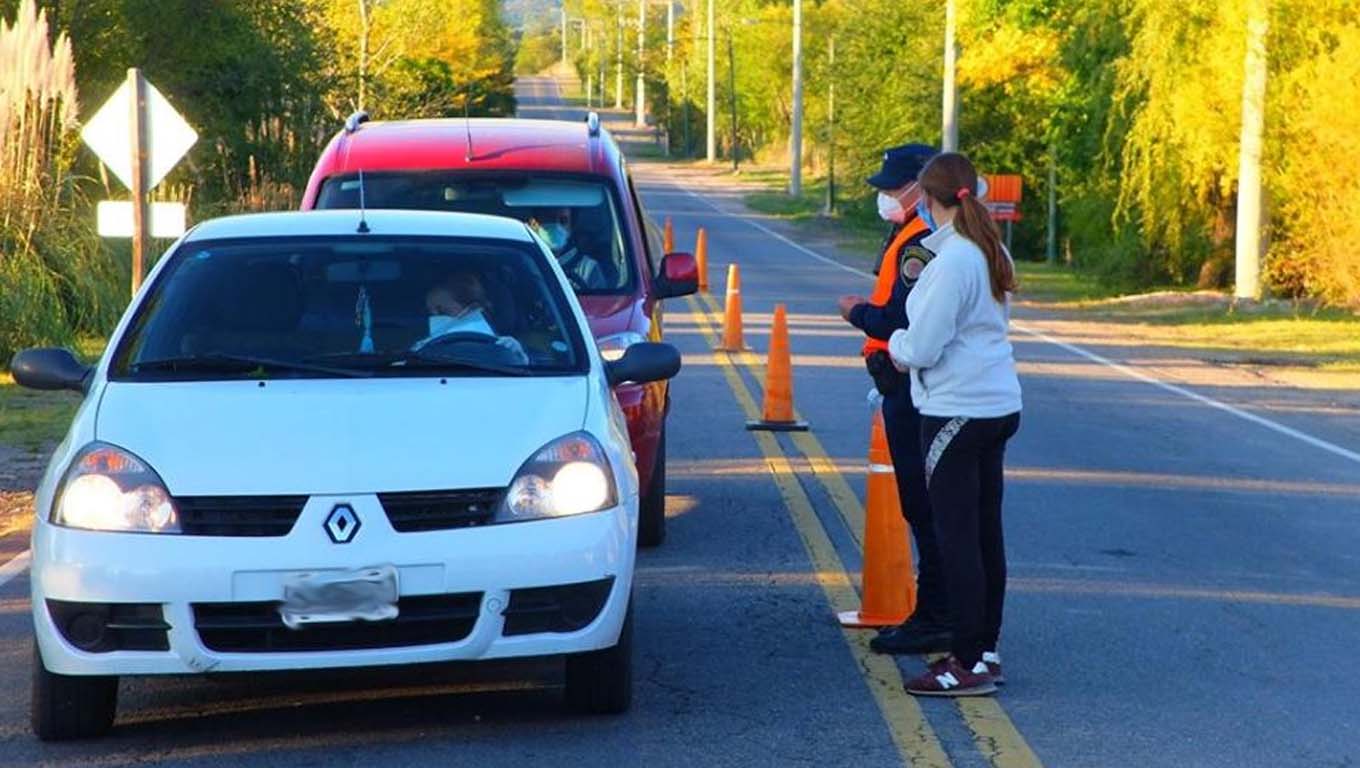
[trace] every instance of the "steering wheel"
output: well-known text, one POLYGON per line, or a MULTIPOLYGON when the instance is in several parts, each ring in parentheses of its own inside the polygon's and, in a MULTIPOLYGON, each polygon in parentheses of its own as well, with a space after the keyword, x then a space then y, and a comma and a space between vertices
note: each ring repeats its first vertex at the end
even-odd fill
POLYGON ((573 270, 564 269, 564 273, 567 278, 569 283, 578 291, 586 291, 591 290, 591 286, 585 283, 583 278, 573 270))
POLYGON ((422 348, 427 349, 437 346, 459 343, 497 344, 499 337, 473 331, 455 331, 430 339, 422 348))

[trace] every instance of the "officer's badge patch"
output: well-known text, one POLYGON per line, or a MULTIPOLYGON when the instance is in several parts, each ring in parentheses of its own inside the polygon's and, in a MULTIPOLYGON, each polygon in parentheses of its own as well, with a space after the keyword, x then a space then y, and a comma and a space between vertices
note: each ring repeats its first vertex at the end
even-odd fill
POLYGON ((919 278, 926 265, 933 258, 933 254, 922 246, 910 246, 903 251, 899 268, 899 274, 902 280, 909 286, 913 285, 919 278))

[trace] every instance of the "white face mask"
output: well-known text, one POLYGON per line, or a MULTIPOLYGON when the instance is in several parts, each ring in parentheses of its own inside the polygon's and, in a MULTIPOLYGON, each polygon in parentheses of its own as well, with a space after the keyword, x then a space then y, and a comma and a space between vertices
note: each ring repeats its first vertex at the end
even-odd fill
POLYGON ((877 198, 877 206, 879 217, 886 221, 899 223, 905 219, 905 211, 900 202, 896 197, 885 192, 879 191, 877 198))
POLYGON ((469 332, 492 336, 496 335, 480 309, 473 309, 458 316, 442 315, 432 315, 428 318, 429 328, 429 337, 434 338, 458 332, 469 332))

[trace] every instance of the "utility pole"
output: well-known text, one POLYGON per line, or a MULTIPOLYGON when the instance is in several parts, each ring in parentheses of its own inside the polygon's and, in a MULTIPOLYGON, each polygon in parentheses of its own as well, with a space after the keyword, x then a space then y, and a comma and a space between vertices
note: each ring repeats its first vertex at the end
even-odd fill
POLYGON ((564 67, 568 64, 568 31, 567 10, 565 4, 565 0, 563 0, 563 4, 561 8, 561 62, 564 67))
POLYGON ((733 39, 729 28, 727 45, 729 62, 729 80, 731 123, 731 149, 733 174, 739 172, 739 152, 737 102, 737 92, 735 86, 735 65, 733 39))
POLYGON ((956 37, 956 0, 946 0, 945 44, 944 51, 942 152, 958 152, 957 116, 956 63, 957 58, 956 37))
POLYGON ((801 171, 803 104, 802 58, 802 45, 801 41, 802 23, 801 0, 793 0, 793 29, 792 111, 790 145, 791 162, 789 195, 796 198, 801 195, 802 179, 801 171))
POLYGON ((1045 250, 1046 261, 1051 265, 1056 264, 1057 260, 1057 216, 1056 193, 1056 140, 1050 139, 1048 176, 1047 183, 1047 226, 1045 250))
POLYGON ((623 15, 622 0, 619 0, 617 17, 616 21, 617 33, 616 58, 616 76, 615 109, 619 110, 623 109, 623 15))
POLYGON ((684 134, 685 158, 692 157, 693 149, 691 137, 690 112, 690 101, 688 97, 687 72, 687 63, 688 57, 681 60, 681 81, 684 134))
POLYGON ((668 72, 672 61, 674 44, 674 0, 667 0, 667 38, 666 61, 668 72))
POLYGON ((1261 295, 1260 277, 1261 235, 1264 223, 1262 208, 1261 162, 1267 77, 1267 60, 1266 41, 1268 29, 1267 0, 1248 0, 1247 42, 1244 66, 1245 74, 1243 88, 1235 251, 1236 273, 1235 296, 1240 299, 1259 299, 1261 295))
POLYGON ((707 162, 712 163, 716 161, 716 126, 715 121, 716 99, 715 76, 715 40, 716 34, 715 23, 714 0, 708 0, 707 9, 707 83, 706 106, 706 156, 707 162))
POLYGON ((835 172, 835 151, 836 147, 835 126, 835 34, 829 36, 828 47, 828 77, 827 110, 828 121, 827 126, 828 176, 827 195, 825 207, 826 214, 830 215, 835 213, 836 205, 835 172))
POLYGON ((637 75, 635 91, 635 104, 636 108, 635 125, 639 127, 645 127, 646 123, 645 94, 645 50, 645 28, 647 0, 638 0, 637 67, 637 75))
POLYGON ((589 25, 583 22, 582 27, 582 49, 585 55, 585 65, 587 69, 586 98, 587 104, 587 108, 593 107, 594 74, 594 70, 590 63, 591 37, 591 29, 589 25))

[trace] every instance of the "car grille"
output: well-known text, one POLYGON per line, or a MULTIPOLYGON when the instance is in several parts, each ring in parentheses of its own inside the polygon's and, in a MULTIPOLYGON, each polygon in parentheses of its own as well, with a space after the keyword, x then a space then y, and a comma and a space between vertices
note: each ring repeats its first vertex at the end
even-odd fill
POLYGON ((490 521, 505 492, 505 489, 470 489, 468 490, 398 493, 379 494, 379 499, 394 530, 404 533, 455 529, 481 525, 490 521))
POLYGON ((312 624, 293 631, 282 623, 276 602, 199 603, 193 605, 196 629, 203 644, 211 650, 223 652, 287 652, 395 648, 456 642, 467 638, 475 625, 482 598, 482 592, 405 597, 398 600, 398 618, 376 622, 360 621, 312 624))
POLYGON ((307 500, 307 496, 228 496, 214 497, 202 496, 198 497, 178 497, 174 499, 183 532, 188 535, 240 537, 275 537, 287 535, 295 524, 307 500))

